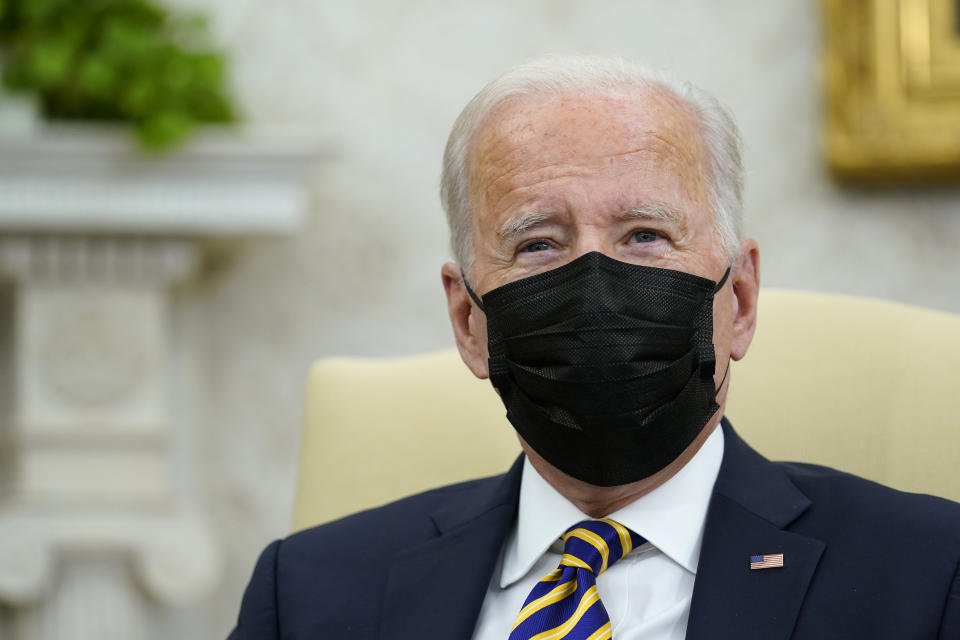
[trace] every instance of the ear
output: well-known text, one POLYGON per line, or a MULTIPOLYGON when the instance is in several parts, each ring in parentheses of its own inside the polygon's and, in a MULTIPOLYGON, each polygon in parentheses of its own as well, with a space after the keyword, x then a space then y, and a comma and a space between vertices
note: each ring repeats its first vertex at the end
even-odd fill
POLYGON ((484 379, 488 378, 488 362, 486 317, 471 299, 464 284, 460 266, 452 262, 443 264, 441 272, 442 280, 447 300, 448 311, 456 343, 462 359, 471 371, 479 378, 484 379))
POLYGON ((752 239, 747 239, 741 245, 740 258, 733 267, 731 274, 735 308, 730 357, 736 361, 744 357, 751 342, 755 331, 757 318, 757 306, 760 280, 759 265, 759 255, 757 243, 752 239))

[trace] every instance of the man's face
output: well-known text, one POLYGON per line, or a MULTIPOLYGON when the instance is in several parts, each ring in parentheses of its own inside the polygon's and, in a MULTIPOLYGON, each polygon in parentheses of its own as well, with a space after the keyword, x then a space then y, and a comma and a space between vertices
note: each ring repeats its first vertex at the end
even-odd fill
MULTIPOLYGON (((471 141, 469 184, 474 259, 468 278, 479 295, 511 281, 558 267, 592 250, 622 261, 683 271, 718 281, 729 263, 716 230, 708 200, 708 176, 702 140, 689 107, 663 91, 638 90, 507 103, 490 115, 471 141)), ((714 311, 714 338, 718 367, 715 381, 719 384, 729 356, 741 358, 752 335, 756 294, 756 247, 749 240, 728 284, 716 295, 714 311), (752 279, 747 301, 733 291, 745 278, 752 279)), ((465 298, 453 265, 446 265, 443 273, 458 345, 468 365, 480 378, 487 375, 486 324, 484 314, 465 298)))

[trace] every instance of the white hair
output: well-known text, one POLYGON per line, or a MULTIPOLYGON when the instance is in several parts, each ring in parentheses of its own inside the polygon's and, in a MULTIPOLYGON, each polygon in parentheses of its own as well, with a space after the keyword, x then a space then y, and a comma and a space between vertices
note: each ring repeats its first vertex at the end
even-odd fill
POLYGON ((523 98, 548 98, 588 92, 601 92, 637 88, 645 89, 656 88, 665 89, 689 106, 697 117, 705 148, 706 164, 710 172, 708 198, 714 214, 714 227, 731 262, 737 257, 742 236, 742 197, 743 175, 740 137, 736 124, 727 110, 717 99, 689 83, 664 73, 618 57, 582 56, 548 56, 524 63, 508 71, 481 89, 464 108, 453 126, 445 149, 441 181, 441 199, 450 229, 451 251, 462 269, 468 270, 473 260, 469 195, 469 178, 470 144, 478 128, 494 110, 508 101, 523 98))

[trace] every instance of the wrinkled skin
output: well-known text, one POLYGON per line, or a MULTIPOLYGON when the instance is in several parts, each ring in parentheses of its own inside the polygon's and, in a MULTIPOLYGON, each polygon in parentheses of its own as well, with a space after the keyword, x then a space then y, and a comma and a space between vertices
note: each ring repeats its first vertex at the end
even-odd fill
MULTIPOLYGON (((690 108, 665 90, 633 89, 621 91, 513 101, 500 106, 486 118, 470 142, 469 191, 474 259, 467 277, 479 295, 511 281, 560 266, 593 250, 622 261, 683 271, 718 281, 728 265, 732 267, 730 278, 714 299, 715 385, 723 384, 717 398, 720 408, 691 445, 667 468, 637 482, 614 487, 599 487, 577 480, 553 467, 521 440, 525 452, 538 472, 556 489, 588 515, 601 518, 656 488, 676 473, 695 454, 722 418, 730 377, 722 381, 729 361, 743 358, 754 334, 759 281, 758 250, 754 240, 744 240, 733 264, 723 248, 708 201, 708 175, 701 136, 690 108)), ((479 378, 487 378, 487 319, 466 293, 458 264, 446 263, 441 272, 457 346, 465 363, 479 378)))

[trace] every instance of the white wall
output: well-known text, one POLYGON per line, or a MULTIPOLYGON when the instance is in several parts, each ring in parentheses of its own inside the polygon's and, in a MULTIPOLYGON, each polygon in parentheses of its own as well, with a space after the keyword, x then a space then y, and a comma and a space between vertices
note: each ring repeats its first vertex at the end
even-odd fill
POLYGON ((313 219, 298 237, 249 245, 213 267, 203 280, 182 292, 179 319, 195 343, 182 357, 185 374, 207 382, 210 394, 191 393, 190 377, 183 379, 184 416, 201 415, 191 434, 204 454, 183 461, 182 482, 215 511, 231 561, 223 589, 203 624, 211 637, 226 635, 257 552, 271 538, 285 534, 290 516, 304 376, 310 360, 325 354, 398 354, 450 346, 438 268, 447 255, 445 226, 435 190, 446 132, 462 106, 487 80, 521 59, 548 52, 615 52, 672 70, 714 93, 731 107, 742 127, 746 144, 748 232, 760 241, 764 284, 872 295, 960 312, 960 189, 870 192, 837 187, 826 175, 819 149, 821 94, 818 73, 820 38, 818 3, 807 0, 670 0, 492 0, 485 2, 437 0, 323 2, 319 0, 178 0, 178 4, 206 11, 231 54, 237 93, 248 118, 254 121, 312 123, 331 129, 338 148, 335 158, 317 173, 313 219))

